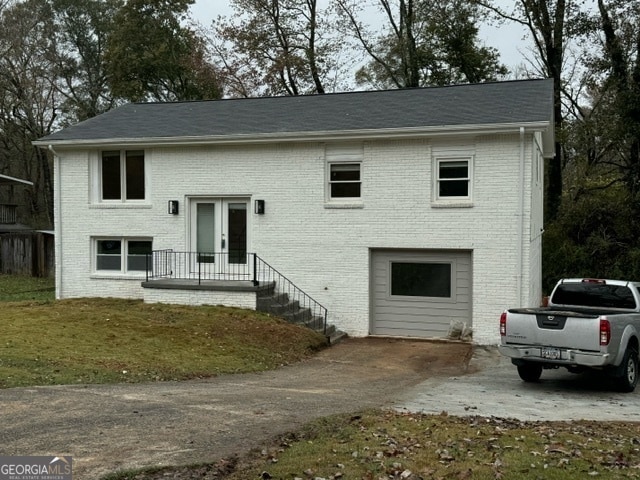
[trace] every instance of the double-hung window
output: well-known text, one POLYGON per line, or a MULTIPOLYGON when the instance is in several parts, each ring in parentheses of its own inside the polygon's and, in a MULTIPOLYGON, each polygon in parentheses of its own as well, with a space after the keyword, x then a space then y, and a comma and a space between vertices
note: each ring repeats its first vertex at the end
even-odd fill
POLYGON ((443 202, 471 201, 472 197, 472 157, 446 157, 435 159, 435 200, 443 202))
POLYGON ((144 151, 140 150, 127 150, 123 151, 103 151, 101 156, 100 169, 101 201, 118 201, 122 202, 133 201, 145 201, 145 158, 144 151))
POLYGON ((362 205, 362 166, 364 155, 364 148, 363 144, 344 143, 327 144, 325 148, 326 170, 326 200, 329 207, 333 206, 344 207, 357 207, 362 205))
POLYGON ((99 238, 95 240, 95 249, 96 253, 95 262, 95 268, 96 272, 110 273, 131 274, 141 273, 147 271, 147 256, 152 252, 152 241, 148 239, 110 238, 99 238))
POLYGON ((360 199, 361 195, 361 178, 360 163, 329 163, 329 193, 330 199, 360 199))

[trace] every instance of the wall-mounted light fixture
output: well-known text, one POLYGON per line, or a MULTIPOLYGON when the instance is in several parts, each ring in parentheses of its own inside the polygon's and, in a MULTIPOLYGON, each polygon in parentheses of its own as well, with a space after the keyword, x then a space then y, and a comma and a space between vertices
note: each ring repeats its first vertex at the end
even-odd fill
POLYGON ((254 213, 259 215, 263 215, 265 212, 265 201, 263 200, 255 200, 254 205, 254 213))
POLYGON ((172 215, 177 215, 179 212, 179 202, 176 200, 172 200, 168 201, 168 213, 172 215))

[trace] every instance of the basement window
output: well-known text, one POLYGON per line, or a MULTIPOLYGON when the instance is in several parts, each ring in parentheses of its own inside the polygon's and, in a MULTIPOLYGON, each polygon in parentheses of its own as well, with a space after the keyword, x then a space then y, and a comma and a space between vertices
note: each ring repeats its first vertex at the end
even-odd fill
POLYGON ((95 239, 95 268, 96 272, 125 274, 132 273, 134 274, 146 272, 147 268, 147 255, 152 253, 152 241, 147 239, 110 238, 102 239, 95 239))

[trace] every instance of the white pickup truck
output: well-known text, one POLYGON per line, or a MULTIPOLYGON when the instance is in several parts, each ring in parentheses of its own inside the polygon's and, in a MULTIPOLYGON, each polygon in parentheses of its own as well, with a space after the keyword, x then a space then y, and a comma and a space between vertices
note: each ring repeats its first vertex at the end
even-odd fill
POLYGON ((588 279, 563 279, 554 287, 547 307, 509 309, 500 316, 501 343, 499 347, 500 353, 511 358, 512 363, 516 365, 521 379, 527 382, 535 382, 539 380, 543 369, 566 367, 570 372, 579 373, 589 368, 604 370, 613 378, 618 389, 624 392, 633 392, 638 381, 638 363, 640 328, 640 283, 616 280, 588 279))

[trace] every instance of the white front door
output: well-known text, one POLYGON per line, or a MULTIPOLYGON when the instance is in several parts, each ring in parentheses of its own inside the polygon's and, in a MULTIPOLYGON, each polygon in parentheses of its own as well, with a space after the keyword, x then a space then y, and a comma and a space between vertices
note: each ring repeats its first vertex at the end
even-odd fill
POLYGON ((193 268, 211 278, 228 279, 235 279, 247 275, 248 271, 247 265, 249 260, 247 255, 248 241, 248 212, 249 200, 245 198, 200 198, 191 200, 191 251, 196 252, 193 268))

